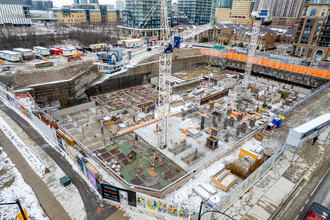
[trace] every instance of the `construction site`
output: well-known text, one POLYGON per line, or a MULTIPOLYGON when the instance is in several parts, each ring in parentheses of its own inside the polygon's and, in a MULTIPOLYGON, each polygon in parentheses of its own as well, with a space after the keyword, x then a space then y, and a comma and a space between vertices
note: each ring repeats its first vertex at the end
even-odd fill
MULTIPOLYGON (((58 63, 58 67, 50 67, 48 71, 33 70, 31 74, 37 81, 29 77, 22 79, 22 75, 30 75, 21 67, 17 67, 20 73, 3 75, 0 78, 20 94, 30 93, 39 107, 38 114, 44 122, 53 123, 56 136, 62 137, 64 145, 70 145, 83 161, 87 160, 101 172, 97 172, 98 181, 110 184, 109 178, 119 183, 121 187, 147 196, 138 197, 141 207, 149 207, 147 198, 158 198, 173 206, 176 211, 171 212, 182 218, 189 219, 193 211, 198 211, 201 201, 223 210, 234 202, 232 195, 239 190, 243 193, 274 164, 284 143, 274 139, 273 135, 281 130, 281 126, 286 123, 288 113, 309 99, 311 94, 329 84, 330 70, 301 66, 299 62, 283 56, 274 57, 256 54, 257 39, 262 17, 254 22, 253 33, 247 54, 232 51, 225 47, 217 48, 209 44, 194 44, 194 36, 210 29, 209 25, 199 26, 173 37, 168 26, 166 1, 161 1, 161 24, 162 35, 155 41, 142 44, 137 48, 121 47, 109 47, 106 51, 88 54, 73 64, 58 63), (56 73, 62 76, 51 78, 56 73)), ((330 109, 320 109, 323 113, 330 109)))

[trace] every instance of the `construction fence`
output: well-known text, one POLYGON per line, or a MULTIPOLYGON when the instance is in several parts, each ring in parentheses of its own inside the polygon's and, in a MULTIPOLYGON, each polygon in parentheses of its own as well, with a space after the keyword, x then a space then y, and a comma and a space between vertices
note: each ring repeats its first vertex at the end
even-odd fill
MULTIPOLYGON (((32 125, 55 147, 70 156, 76 163, 86 178, 96 191, 105 199, 120 203, 123 205, 127 205, 159 215, 177 219, 188 219, 192 220, 197 219, 197 210, 190 210, 184 205, 166 201, 136 191, 144 190, 152 193, 154 189, 132 185, 123 180, 104 164, 83 145, 72 137, 73 143, 57 133, 52 119, 45 113, 41 114, 33 99, 28 93, 24 95, 18 95, 6 86, 0 83, 0 99, 11 106, 20 116, 24 118, 32 125), (135 188, 135 191, 120 188, 103 182, 98 172, 93 165, 90 165, 90 161, 83 157, 79 151, 83 150, 86 154, 111 174, 119 182, 131 189, 135 188)), ((209 204, 210 206, 223 211, 229 207, 241 196, 257 182, 281 157, 285 148, 272 156, 253 173, 233 190, 224 197, 216 204, 209 204)), ((197 172, 187 174, 161 191, 168 190, 178 184, 186 181, 191 178, 197 173, 233 150, 240 146, 259 131, 259 128, 220 154, 213 157, 207 163, 196 169, 197 172)), ((329 82, 305 97, 302 103, 311 99, 325 89, 329 87, 329 82)), ((70 138, 70 134, 66 132, 64 128, 58 126, 62 132, 70 138)))
MULTIPOLYGON (((268 59, 258 58, 254 57, 256 58, 253 58, 253 64, 279 69, 291 72, 293 72, 310 75, 323 78, 330 79, 330 71, 328 70, 317 69, 308 67, 291 64, 273 61, 268 59)), ((201 49, 200 52, 204 55, 214 56, 218 57, 222 57, 228 59, 240 61, 248 62, 248 55, 233 53, 214 50, 201 49)))

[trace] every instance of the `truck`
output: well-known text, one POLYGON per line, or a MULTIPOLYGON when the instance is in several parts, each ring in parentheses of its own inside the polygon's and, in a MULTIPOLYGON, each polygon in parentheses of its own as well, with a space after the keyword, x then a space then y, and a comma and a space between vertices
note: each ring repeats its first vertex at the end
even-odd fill
POLYGON ((22 56, 21 53, 8 50, 4 50, 0 51, 0 58, 3 59, 14 62, 18 62, 22 60, 22 56))
POLYGON ((19 48, 15 48, 13 49, 16 53, 17 52, 21 53, 23 59, 25 60, 32 59, 33 57, 33 53, 31 49, 19 48))
POLYGON ((330 216, 330 210, 327 208, 316 202, 313 202, 309 209, 306 213, 303 219, 301 220, 329 220, 330 216))
POLYGON ((33 50, 38 52, 41 54, 39 55, 45 56, 49 56, 50 54, 50 50, 47 48, 39 46, 35 46, 34 45, 33 50))

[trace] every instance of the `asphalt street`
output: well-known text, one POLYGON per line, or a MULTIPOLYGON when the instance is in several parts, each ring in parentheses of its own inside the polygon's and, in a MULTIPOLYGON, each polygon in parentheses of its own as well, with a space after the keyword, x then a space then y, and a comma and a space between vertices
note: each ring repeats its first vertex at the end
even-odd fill
POLYGON ((301 210, 300 214, 297 219, 303 219, 304 216, 313 202, 316 202, 330 209, 330 176, 329 169, 328 171, 324 177, 319 184, 314 190, 309 197, 309 198, 302 207, 301 210))

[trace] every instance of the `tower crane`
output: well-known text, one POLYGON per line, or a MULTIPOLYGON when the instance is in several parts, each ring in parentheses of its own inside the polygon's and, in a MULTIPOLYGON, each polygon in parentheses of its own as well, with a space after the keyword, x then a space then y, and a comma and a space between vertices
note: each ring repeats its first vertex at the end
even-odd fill
POLYGON ((173 53, 172 45, 170 41, 171 38, 170 34, 170 30, 168 20, 167 0, 161 0, 160 21, 160 31, 161 35, 160 40, 162 42, 161 53, 159 59, 159 106, 158 110, 159 118, 158 125, 160 130, 158 138, 158 146, 162 149, 166 148, 168 143, 168 116, 170 109, 170 105, 171 87, 170 83, 167 79, 171 76, 172 62, 172 51, 173 53))
POLYGON ((260 0, 258 7, 251 13, 251 16, 254 16, 255 19, 253 24, 252 29, 250 40, 250 42, 248 46, 248 58, 245 69, 243 85, 246 90, 247 88, 249 83, 253 65, 253 59, 254 61, 257 46, 258 38, 260 30, 261 23, 266 19, 268 18, 269 14, 270 8, 273 4, 274 0, 260 0))

